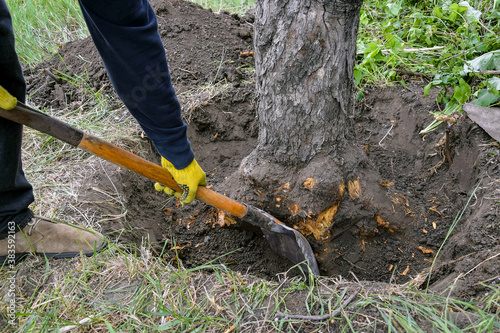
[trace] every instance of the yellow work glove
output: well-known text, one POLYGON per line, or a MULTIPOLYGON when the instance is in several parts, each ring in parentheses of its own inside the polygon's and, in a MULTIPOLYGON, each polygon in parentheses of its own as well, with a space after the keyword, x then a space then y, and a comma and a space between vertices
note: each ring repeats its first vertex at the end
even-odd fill
POLYGON ((194 159, 186 168, 180 170, 176 169, 172 163, 162 157, 161 160, 162 167, 168 170, 183 191, 184 192, 177 192, 170 188, 159 183, 154 184, 157 191, 162 191, 170 195, 174 195, 179 198, 182 205, 192 202, 195 198, 198 186, 205 186, 207 185, 205 173, 194 159))
POLYGON ((4 109, 5 110, 10 110, 14 108, 17 104, 17 100, 15 96, 10 95, 10 93, 1 86, 0 87, 0 108, 4 109))

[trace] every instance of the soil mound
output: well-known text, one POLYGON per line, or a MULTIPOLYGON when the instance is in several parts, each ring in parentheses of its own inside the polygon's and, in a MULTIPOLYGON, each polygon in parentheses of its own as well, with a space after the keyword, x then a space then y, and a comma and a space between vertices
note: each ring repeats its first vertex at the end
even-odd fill
MULTIPOLYGON (((245 52, 251 51, 252 47, 253 20, 252 16, 241 17, 227 13, 217 15, 191 2, 183 1, 168 1, 157 0, 150 2, 158 16, 158 27, 168 59, 173 83, 179 93, 201 86, 222 81, 238 83, 244 78, 244 68, 251 66, 253 59, 245 56, 245 52)), ((99 55, 91 39, 81 39, 61 46, 57 56, 25 72, 26 79, 32 102, 42 107, 65 108, 83 103, 84 93, 91 91, 117 98, 112 87, 99 55)))
MULTIPOLYGON (((366 280, 405 282, 429 268, 441 245, 445 242, 433 271, 431 283, 436 290, 442 290, 455 282, 454 294, 467 298, 485 291, 480 282, 498 282, 500 223, 500 185, 499 146, 479 127, 463 115, 454 126, 444 126, 424 136, 418 133, 431 121, 429 113, 437 110, 433 97, 423 98, 423 82, 416 78, 405 86, 373 88, 357 106, 356 126, 360 149, 364 149, 383 177, 397 214, 409 216, 415 221, 403 241, 381 226, 379 233, 361 237, 347 233, 338 233, 336 245, 328 254, 317 253, 321 274, 351 276, 366 280), (449 229, 458 219, 458 224, 449 235, 449 229)), ((258 129, 255 120, 252 77, 246 69, 253 66, 251 57, 244 57, 252 47, 252 15, 241 17, 224 13, 218 15, 188 1, 151 1, 159 20, 159 30, 165 45, 174 84, 179 93, 208 85, 229 83, 224 91, 184 111, 189 121, 188 134, 198 160, 207 173, 209 183, 218 191, 225 192, 224 179, 238 170, 239 162, 255 148, 258 129)), ((201 203, 194 203, 180 209, 174 201, 166 202, 164 196, 152 190, 152 182, 125 170, 107 164, 88 176, 80 191, 82 205, 87 205, 103 216, 115 216, 102 223, 103 230, 125 242, 140 242, 145 236, 157 244, 158 253, 171 258, 177 256, 187 267, 213 260, 224 263, 233 269, 271 278, 289 269, 291 264, 276 256, 258 231, 227 227, 232 221, 222 213, 201 203), (126 215, 120 216, 119 208, 94 188, 119 192, 126 206, 126 215)), ((63 108, 81 107, 84 102, 83 93, 88 90, 115 97, 102 63, 90 38, 62 46, 57 56, 35 68, 25 71, 31 102, 42 107, 63 108), (82 81, 79 86, 58 78, 61 73, 82 81)), ((323 243, 308 236, 314 251, 321 252, 323 243)), ((148 153, 151 160, 159 160, 151 148, 148 153)))

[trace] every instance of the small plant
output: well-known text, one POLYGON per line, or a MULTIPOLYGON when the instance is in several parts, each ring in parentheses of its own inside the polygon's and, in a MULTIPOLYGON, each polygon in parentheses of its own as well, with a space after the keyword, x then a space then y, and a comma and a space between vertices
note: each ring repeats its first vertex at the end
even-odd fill
MULTIPOLYGON (((458 81, 458 85, 454 87, 453 94, 449 95, 445 94, 446 90, 442 90, 439 99, 438 97, 438 102, 445 102, 445 108, 441 111, 436 112, 432 113, 434 116, 434 121, 423 130, 419 133, 423 134, 427 133, 433 130, 443 122, 442 118, 446 119, 447 118, 442 116, 448 116, 453 114, 462 112, 462 105, 470 99, 471 95, 471 88, 464 79, 460 78, 458 81)), ((441 80, 437 79, 428 84, 424 89, 424 93, 426 97, 428 96, 430 89, 433 85, 437 85, 442 84, 441 80)))
POLYGON ((487 78, 490 74, 500 73, 500 51, 493 51, 482 55, 472 60, 465 63, 463 71, 458 74, 451 74, 443 77, 439 74, 436 75, 433 81, 428 84, 424 89, 425 96, 429 96, 428 95, 432 86, 439 86, 445 88, 440 90, 438 101, 445 104, 443 111, 433 113, 435 120, 421 132, 422 134, 430 132, 443 122, 440 117, 446 115, 463 112, 462 108, 463 104, 472 99, 472 103, 481 106, 491 106, 496 104, 500 98, 500 81, 499 77, 487 78), (477 78, 481 82, 473 89, 464 79, 470 76, 477 78), (452 94, 447 94, 446 86, 455 84, 452 94))

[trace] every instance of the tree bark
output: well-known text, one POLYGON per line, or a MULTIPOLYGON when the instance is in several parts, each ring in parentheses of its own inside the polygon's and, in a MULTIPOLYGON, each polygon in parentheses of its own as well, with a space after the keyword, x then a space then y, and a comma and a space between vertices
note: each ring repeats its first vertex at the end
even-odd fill
POLYGON ((354 86, 353 71, 356 52, 356 40, 359 21, 359 13, 362 1, 310 1, 298 0, 284 1, 267 0, 256 2, 255 47, 257 112, 259 121, 259 150, 268 156, 273 156, 276 162, 288 165, 306 164, 319 153, 336 154, 341 146, 352 140, 354 136, 353 112, 354 108, 354 86))

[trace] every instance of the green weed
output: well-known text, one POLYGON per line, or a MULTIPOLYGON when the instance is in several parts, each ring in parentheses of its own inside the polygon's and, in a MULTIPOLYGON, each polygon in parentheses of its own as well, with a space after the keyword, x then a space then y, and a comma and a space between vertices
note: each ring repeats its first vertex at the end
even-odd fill
MULTIPOLYGON (((437 101, 444 107, 435 116, 447 115, 462 111, 462 105, 470 99, 483 106, 495 105, 500 98, 498 78, 491 77, 500 70, 497 52, 500 48, 498 36, 500 32, 500 7, 496 1, 465 1, 460 3, 453 1, 414 1, 370 0, 365 1, 361 12, 358 39, 357 63, 353 74, 361 92, 357 98, 361 97, 364 87, 376 84, 393 84, 398 82, 404 85, 409 78, 420 79, 429 82, 423 91, 427 96, 432 86, 440 88, 437 101)), ((432 130, 442 122, 436 120, 421 132, 426 133, 432 130)))
POLYGON ((481 181, 479 181, 469 197, 469 198, 464 207, 456 216, 448 231, 446 236, 433 259, 430 269, 427 281, 426 290, 428 289, 431 279, 432 271, 434 267, 436 261, 442 249, 449 238, 452 234, 458 223, 461 219, 463 215, 468 207, 470 203, 481 183, 481 181))

